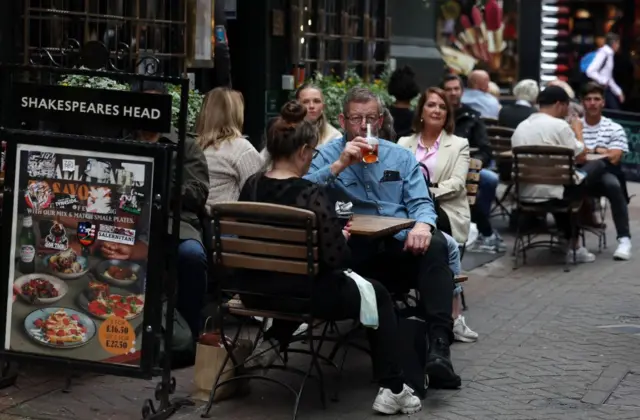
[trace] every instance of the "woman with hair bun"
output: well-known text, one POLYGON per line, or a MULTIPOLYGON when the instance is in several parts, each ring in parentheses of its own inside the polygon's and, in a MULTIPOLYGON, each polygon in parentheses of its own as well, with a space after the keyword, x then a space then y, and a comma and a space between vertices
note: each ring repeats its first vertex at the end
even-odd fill
MULTIPOLYGON (((291 101, 285 105, 267 133, 267 149, 272 159, 272 168, 266 172, 254 174, 245 184, 240 195, 240 201, 264 202, 301 208, 313 211, 316 215, 319 252, 319 272, 313 285, 313 298, 310 308, 282 305, 282 301, 272 301, 267 298, 248 295, 241 296, 244 304, 249 307, 290 312, 310 311, 313 316, 330 322, 348 319, 360 320, 361 296, 357 284, 343 273, 350 265, 351 254, 348 244, 350 225, 342 226, 324 187, 303 179, 318 151, 319 135, 317 126, 306 118, 308 109, 297 101, 291 101)), ((421 410, 421 402, 412 389, 405 383, 398 346, 397 320, 392 300, 387 290, 377 281, 369 280, 374 289, 378 315, 378 329, 367 328, 373 359, 374 374, 380 387, 372 409, 384 414, 413 413, 421 410)), ((310 286, 306 276, 265 272, 258 276, 254 272, 238 278, 243 284, 242 289, 254 292, 293 297, 308 297, 310 286)), ((264 341, 253 351, 255 356, 247 365, 269 367, 278 357, 278 349, 287 346, 299 323, 275 319, 273 325, 264 334, 264 341)))

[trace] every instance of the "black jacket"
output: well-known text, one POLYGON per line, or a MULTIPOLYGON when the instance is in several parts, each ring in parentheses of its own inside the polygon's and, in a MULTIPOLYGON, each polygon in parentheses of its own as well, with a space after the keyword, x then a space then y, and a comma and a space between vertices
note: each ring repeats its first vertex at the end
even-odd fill
POLYGON ((480 114, 467 105, 462 104, 455 112, 455 127, 454 134, 460 137, 467 138, 470 147, 478 148, 478 152, 473 153, 472 157, 482 160, 484 168, 488 168, 492 158, 492 150, 487 135, 486 127, 484 123, 481 119, 480 114))
POLYGON ((500 126, 511 128, 515 129, 520 123, 528 118, 532 113, 536 112, 535 108, 531 106, 521 105, 519 104, 505 105, 500 111, 498 121, 500 126))

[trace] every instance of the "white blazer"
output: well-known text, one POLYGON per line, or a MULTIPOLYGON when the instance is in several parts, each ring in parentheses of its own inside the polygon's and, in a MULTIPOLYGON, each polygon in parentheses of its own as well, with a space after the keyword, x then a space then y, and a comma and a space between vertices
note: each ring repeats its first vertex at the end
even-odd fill
MULTIPOLYGON (((436 157, 436 166, 433 174, 430 173, 430 179, 432 183, 437 183, 441 194, 438 198, 438 202, 449 218, 452 230, 452 236, 460 243, 465 243, 469 234, 471 215, 466 190, 466 182, 470 159, 469 152, 469 144, 467 139, 453 135, 450 135, 443 131, 436 157)), ((399 138, 398 144, 407 148, 415 155, 418 148, 419 134, 399 138)))

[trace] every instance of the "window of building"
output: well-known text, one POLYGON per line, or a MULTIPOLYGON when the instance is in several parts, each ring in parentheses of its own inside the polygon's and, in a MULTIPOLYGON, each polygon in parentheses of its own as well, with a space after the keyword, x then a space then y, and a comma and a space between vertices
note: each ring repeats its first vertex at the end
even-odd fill
POLYGON ((390 20, 387 16, 387 0, 292 0, 291 6, 292 44, 292 60, 308 76, 315 72, 343 74, 348 68, 353 68, 366 79, 371 79, 382 71, 389 56, 390 42, 390 20))

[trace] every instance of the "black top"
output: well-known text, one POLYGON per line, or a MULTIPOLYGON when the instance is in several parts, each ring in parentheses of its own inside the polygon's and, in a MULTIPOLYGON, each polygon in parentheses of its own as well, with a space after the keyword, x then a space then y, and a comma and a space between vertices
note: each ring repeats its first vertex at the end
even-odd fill
POLYGON ((530 115, 536 111, 534 107, 518 104, 514 104, 510 105, 507 105, 502 108, 499 113, 498 122, 500 126, 511 128, 515 129, 521 122, 527 119, 530 115))
POLYGON ((389 111, 394 120, 394 130, 396 133, 397 138, 410 135, 413 131, 412 126, 414 115, 413 110, 406 108, 398 108, 394 106, 389 106, 389 111))
MULTIPOLYGON (((302 178, 276 179, 267 177, 262 173, 258 173, 249 178, 245 184, 239 197, 239 201, 247 201, 260 202, 283 205, 301 208, 313 211, 316 215, 319 251, 319 275, 323 276, 337 269, 347 269, 351 258, 351 253, 342 231, 342 226, 337 217, 333 203, 329 199, 325 188, 302 178)), ((308 294, 309 286, 299 275, 288 275, 276 273, 278 288, 289 295, 291 291, 296 296, 308 294)), ((265 284, 270 283, 261 276, 260 283, 265 284)), ((276 290, 271 289, 263 292, 273 294, 276 290)), ((256 278, 255 271, 252 276, 256 278)))

